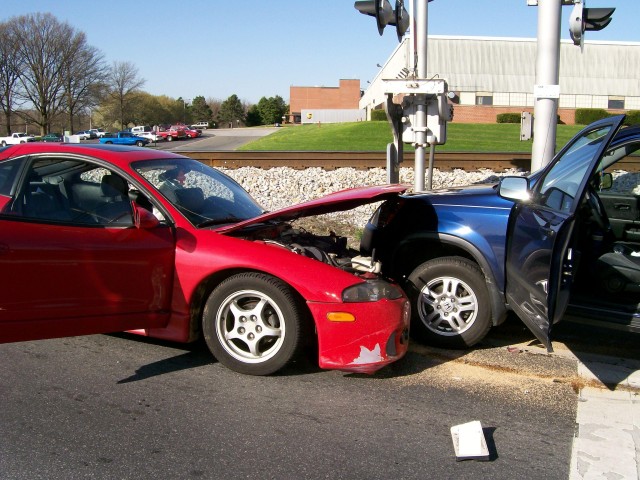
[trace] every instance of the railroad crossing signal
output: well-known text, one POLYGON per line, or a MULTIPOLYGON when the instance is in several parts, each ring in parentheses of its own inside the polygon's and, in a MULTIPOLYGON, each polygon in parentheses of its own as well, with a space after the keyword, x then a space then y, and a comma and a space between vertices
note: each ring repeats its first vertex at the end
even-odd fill
POLYGON ((394 9, 388 0, 359 0, 354 3, 354 7, 361 13, 367 15, 375 17, 379 34, 382 35, 384 28, 388 25, 396 26, 396 32, 400 42, 408 28, 410 22, 409 15, 404 6, 404 0, 396 0, 394 9))
POLYGON ((615 8, 584 8, 585 0, 575 0, 569 21, 569 29, 571 38, 575 44, 582 48, 584 40, 584 31, 599 31, 608 26, 612 19, 615 8))

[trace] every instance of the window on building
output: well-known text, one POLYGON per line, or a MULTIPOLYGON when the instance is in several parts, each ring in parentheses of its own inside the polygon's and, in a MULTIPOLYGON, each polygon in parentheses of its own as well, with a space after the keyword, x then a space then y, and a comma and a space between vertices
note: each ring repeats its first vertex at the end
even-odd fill
POLYGON ((476 105, 493 105, 493 96, 491 93, 487 92, 479 92, 477 93, 476 94, 476 105))
POLYGON ((608 109, 624 109, 625 107, 624 97, 616 96, 609 96, 608 101, 608 109))

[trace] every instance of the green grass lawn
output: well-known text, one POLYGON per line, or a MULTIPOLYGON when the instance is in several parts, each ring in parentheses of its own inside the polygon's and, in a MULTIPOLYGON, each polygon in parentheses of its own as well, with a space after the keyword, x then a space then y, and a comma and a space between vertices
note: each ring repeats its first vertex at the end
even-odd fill
MULTIPOLYGON (((366 121, 362 122, 287 126, 272 134, 247 144, 239 150, 262 151, 386 151, 386 144, 392 141, 391 129, 387 121, 366 121)), ((436 147, 438 151, 488 151, 531 152, 532 141, 519 141, 520 128, 519 124, 461 124, 452 123, 448 125, 447 143, 436 147)), ((559 125, 557 131, 556 152, 583 126, 577 125, 559 125)))

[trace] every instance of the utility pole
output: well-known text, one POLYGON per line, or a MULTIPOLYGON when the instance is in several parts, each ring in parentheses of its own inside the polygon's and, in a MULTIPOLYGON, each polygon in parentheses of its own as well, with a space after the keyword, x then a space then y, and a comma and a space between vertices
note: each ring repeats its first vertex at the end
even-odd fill
POLYGON ((403 150, 402 143, 412 144, 415 149, 415 161, 414 172, 415 180, 414 191, 425 191, 425 181, 426 149, 430 146, 430 152, 428 190, 431 186, 435 147, 446 142, 447 121, 451 121, 453 114, 452 106, 447 103, 447 83, 441 79, 427 79, 428 5, 431 0, 396 0, 395 10, 391 6, 388 0, 361 0, 354 3, 355 8, 363 14, 375 17, 380 35, 386 25, 394 25, 400 42, 410 25, 409 38, 410 51, 407 68, 410 73, 406 78, 382 79, 387 99, 385 109, 393 132, 394 142, 387 146, 387 175, 389 183, 398 183, 398 166, 402 161, 403 150), (404 3, 409 3, 412 11, 408 22, 404 3), (396 104, 392 101, 394 96, 403 96, 402 104, 396 104))
POLYGON ((561 14, 562 0, 538 0, 537 56, 536 61, 536 76, 534 90, 534 138, 532 152, 531 171, 537 170, 550 162, 555 153, 558 102, 560 93, 559 84, 559 62, 561 14))
POLYGON ((585 0, 527 0, 527 6, 538 6, 536 77, 534 89, 534 139, 532 151, 531 171, 535 171, 550 163, 555 154, 558 103, 560 94, 559 77, 560 39, 561 10, 563 5, 574 5, 569 21, 569 31, 574 44, 583 49, 584 31, 598 31, 604 29, 610 22, 615 8, 608 7, 602 8, 585 8, 585 0))

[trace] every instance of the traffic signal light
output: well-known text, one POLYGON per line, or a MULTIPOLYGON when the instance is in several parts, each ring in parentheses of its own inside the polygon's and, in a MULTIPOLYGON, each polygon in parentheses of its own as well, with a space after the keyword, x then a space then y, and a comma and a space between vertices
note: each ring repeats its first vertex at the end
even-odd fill
POLYGON ((584 8, 584 0, 575 0, 573 9, 570 16, 569 23, 570 36, 574 44, 582 47, 584 40, 584 31, 598 31, 604 29, 611 21, 615 8, 584 8))
POLYGON ((375 17, 379 34, 382 35, 384 28, 388 25, 395 26, 399 41, 401 40, 409 26, 409 16, 407 11, 404 6, 404 0, 396 0, 394 9, 388 0, 361 0, 354 3, 354 7, 361 13, 375 17))

